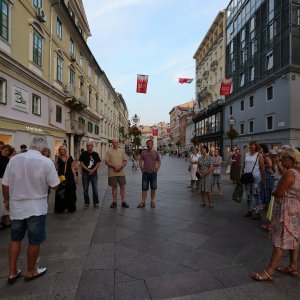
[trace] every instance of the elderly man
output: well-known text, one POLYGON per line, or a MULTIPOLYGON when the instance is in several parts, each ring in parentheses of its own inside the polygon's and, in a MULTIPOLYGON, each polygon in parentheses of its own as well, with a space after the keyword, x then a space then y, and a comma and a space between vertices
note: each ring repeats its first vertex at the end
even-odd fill
POLYGON ((91 181, 93 193, 93 203, 95 208, 99 208, 98 188, 97 183, 98 185, 98 176, 97 169, 99 168, 101 160, 97 152, 93 152, 93 142, 88 141, 86 146, 87 150, 82 152, 79 159, 82 169, 82 181, 84 193, 84 208, 88 208, 90 203, 89 194, 89 185, 91 181))
POLYGON ((120 194, 122 202, 122 207, 127 208, 129 207, 125 200, 125 188, 126 180, 124 170, 123 170, 127 163, 127 161, 124 150, 119 148, 119 143, 117 139, 112 139, 112 145, 113 147, 108 150, 106 154, 106 158, 105 163, 108 167, 108 185, 112 187, 112 193, 113 201, 110 207, 114 209, 117 205, 117 183, 120 187, 120 194))
POLYGON ((151 200, 150 207, 153 208, 155 207, 155 201, 154 203, 156 193, 157 185, 157 173, 160 167, 161 163, 160 155, 157 151, 153 149, 153 140, 148 140, 146 143, 147 150, 142 151, 139 162, 140 168, 142 172, 142 200, 140 204, 138 204, 137 208, 141 208, 145 207, 145 202, 147 197, 147 193, 150 184, 151 194, 151 200))
POLYGON ((40 244, 45 240, 46 236, 45 228, 46 226, 46 217, 48 209, 47 197, 48 193, 48 187, 57 188, 60 182, 54 164, 50 159, 43 156, 41 152, 47 145, 46 138, 35 136, 32 141, 29 151, 22 153, 11 158, 6 168, 2 181, 4 203, 7 210, 9 210, 11 219, 11 241, 9 245, 9 272, 8 283, 13 284, 20 276, 22 271, 17 269, 17 262, 21 247, 21 242, 25 235, 26 231, 28 231, 29 244, 27 250, 27 269, 25 281, 29 281, 37 278, 45 274, 47 270, 46 268, 38 268, 36 265, 40 250, 40 244))

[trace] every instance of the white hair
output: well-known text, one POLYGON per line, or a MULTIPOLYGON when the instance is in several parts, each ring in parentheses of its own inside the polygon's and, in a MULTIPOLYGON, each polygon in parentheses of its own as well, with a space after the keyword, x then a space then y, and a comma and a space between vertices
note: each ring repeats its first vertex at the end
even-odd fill
POLYGON ((34 136, 32 139, 30 146, 30 149, 41 151, 45 148, 49 146, 48 145, 46 138, 43 136, 34 136))

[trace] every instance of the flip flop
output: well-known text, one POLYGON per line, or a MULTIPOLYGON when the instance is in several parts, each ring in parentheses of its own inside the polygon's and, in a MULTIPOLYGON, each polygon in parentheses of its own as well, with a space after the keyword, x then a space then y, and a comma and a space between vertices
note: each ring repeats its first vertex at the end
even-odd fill
POLYGON ((37 268, 37 273, 31 275, 25 276, 25 281, 30 281, 42 276, 47 272, 47 268, 37 268))
POLYGON ((292 276, 297 277, 299 276, 299 273, 297 269, 294 269, 290 267, 278 267, 276 270, 281 273, 286 274, 288 274, 292 276))
POLYGON ((144 208, 145 207, 145 203, 141 202, 142 203, 138 204, 137 208, 144 208))
POLYGON ((21 274, 21 270, 17 270, 17 273, 14 275, 10 275, 7 280, 8 284, 14 284, 12 283, 16 282, 17 279, 20 278, 21 274))
POLYGON ((150 206, 151 208, 155 208, 155 203, 153 202, 151 202, 150 206))
POLYGON ((265 269, 263 272, 259 273, 253 273, 252 272, 251 277, 254 279, 258 281, 272 281, 274 279, 272 275, 271 277, 266 271, 265 269), (263 277, 263 275, 266 275, 266 277, 263 277))

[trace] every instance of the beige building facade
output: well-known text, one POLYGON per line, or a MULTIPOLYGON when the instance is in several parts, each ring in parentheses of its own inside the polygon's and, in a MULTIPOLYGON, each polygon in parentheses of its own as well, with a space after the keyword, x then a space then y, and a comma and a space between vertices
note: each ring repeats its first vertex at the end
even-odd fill
POLYGON ((223 104, 225 100, 225 97, 220 95, 220 88, 221 82, 225 77, 225 65, 226 57, 225 53, 226 47, 226 15, 224 9, 218 13, 218 14, 209 29, 194 55, 196 70, 196 100, 200 110, 194 118, 195 126, 195 134, 198 144, 204 144, 211 148, 222 148, 223 138, 223 116, 223 104))
POLYGON ((94 140, 95 150, 103 157, 113 138, 119 138, 120 127, 127 126, 128 111, 124 99, 119 97, 103 70, 101 69, 87 44, 87 39, 91 34, 83 5, 81 0, 60 1, 56 0, 48 1, 35 0, 25 1, 2 0, 2 21, 0 35, 0 139, 14 146, 18 150, 19 145, 29 143, 33 134, 46 135, 53 157, 57 152, 58 147, 62 144, 67 145, 70 153, 77 160, 81 149, 85 148, 87 140, 94 140))

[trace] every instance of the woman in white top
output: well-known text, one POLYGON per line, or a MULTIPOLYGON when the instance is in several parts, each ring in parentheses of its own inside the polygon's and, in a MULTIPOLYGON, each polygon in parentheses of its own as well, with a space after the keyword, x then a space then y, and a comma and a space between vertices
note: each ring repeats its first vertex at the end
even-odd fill
POLYGON ((247 217, 251 217, 251 219, 260 219, 261 200, 260 195, 259 183, 265 185, 265 178, 264 161, 263 157, 259 152, 259 145, 255 142, 249 142, 249 152, 245 156, 244 169, 243 173, 252 173, 254 178, 254 183, 248 183, 244 185, 247 197, 247 201, 248 209, 247 213, 243 216, 247 217))
POLYGON ((191 183, 189 187, 188 188, 189 190, 193 190, 195 185, 195 182, 198 180, 196 174, 197 169, 198 161, 201 156, 198 152, 200 150, 196 147, 194 147, 189 159, 190 165, 189 167, 190 171, 190 177, 191 183))

